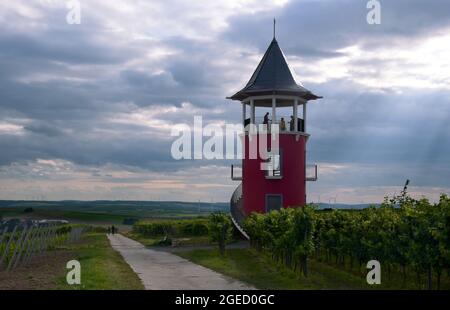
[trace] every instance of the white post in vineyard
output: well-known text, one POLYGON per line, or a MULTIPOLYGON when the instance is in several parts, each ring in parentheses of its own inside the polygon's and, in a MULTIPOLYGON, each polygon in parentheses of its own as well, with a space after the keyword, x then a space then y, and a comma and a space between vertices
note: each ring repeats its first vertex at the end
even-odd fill
POLYGON ((18 254, 16 259, 14 263, 13 264, 12 269, 15 269, 20 261, 20 258, 21 260, 23 254, 29 245, 29 238, 31 234, 33 231, 33 225, 31 225, 28 230, 25 238, 21 244, 19 249, 18 250, 18 254))
POLYGON ((8 228, 9 227, 5 227, 2 234, 0 236, 0 247, 1 247, 3 240, 6 235, 8 228))
POLYGON ((29 260, 29 256, 30 256, 33 250, 35 244, 36 236, 37 236, 39 231, 39 227, 37 225, 34 230, 33 228, 33 232, 31 236, 30 235, 29 245, 30 246, 28 246, 22 261, 23 264, 27 264, 29 260))
POLYGON ((17 226, 14 226, 13 230, 9 237, 9 239, 5 247, 3 254, 0 258, 0 266, 1 266, 7 256, 9 252, 10 246, 15 236, 16 231, 19 225, 15 225, 17 226))
POLYGON ((27 225, 25 225, 20 236, 15 245, 13 254, 10 260, 9 261, 7 268, 7 272, 8 271, 11 269, 12 265, 12 263, 15 259, 19 249, 26 235, 28 229, 27 225))
POLYGON ((30 253, 27 258, 26 263, 28 263, 39 249, 40 242, 42 237, 43 231, 42 227, 39 227, 39 224, 37 227, 36 234, 35 238, 34 238, 30 253))

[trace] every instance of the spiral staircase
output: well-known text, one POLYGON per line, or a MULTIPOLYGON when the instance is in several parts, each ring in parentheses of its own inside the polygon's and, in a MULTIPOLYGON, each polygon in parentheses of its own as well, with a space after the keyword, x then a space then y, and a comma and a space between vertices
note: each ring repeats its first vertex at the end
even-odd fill
POLYGON ((231 218, 233 222, 233 223, 236 227, 246 239, 250 239, 248 235, 244 230, 243 227, 243 223, 246 216, 245 215, 243 208, 243 200, 242 183, 239 184, 239 185, 233 193, 230 202, 230 208, 231 218))

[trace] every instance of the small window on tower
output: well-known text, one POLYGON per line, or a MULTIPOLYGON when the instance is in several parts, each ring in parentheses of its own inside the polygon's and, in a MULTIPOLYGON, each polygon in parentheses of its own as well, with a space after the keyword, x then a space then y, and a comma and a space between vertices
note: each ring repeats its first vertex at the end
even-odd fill
POLYGON ((282 178, 282 154, 280 149, 279 154, 269 154, 268 158, 266 161, 266 178, 271 179, 269 178, 278 179, 282 178))

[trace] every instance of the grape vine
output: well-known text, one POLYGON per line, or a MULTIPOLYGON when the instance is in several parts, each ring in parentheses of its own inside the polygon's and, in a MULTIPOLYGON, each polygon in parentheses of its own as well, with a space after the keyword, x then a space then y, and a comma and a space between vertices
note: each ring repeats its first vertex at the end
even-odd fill
POLYGON ((252 214, 245 220, 244 227, 250 237, 252 246, 259 250, 269 253, 274 260, 298 271, 304 276, 308 275, 308 262, 311 258, 351 270, 361 270, 368 261, 374 259, 380 261, 389 278, 392 272, 401 274, 404 282, 413 274, 418 284, 424 282, 428 289, 432 289, 433 280, 440 287, 442 277, 445 271, 447 278, 450 268, 450 198, 443 194, 438 203, 431 203, 425 198, 416 200, 408 196, 405 191, 400 195, 385 199, 381 205, 359 210, 318 210, 315 206, 309 205, 302 208, 289 208, 264 214, 252 214))

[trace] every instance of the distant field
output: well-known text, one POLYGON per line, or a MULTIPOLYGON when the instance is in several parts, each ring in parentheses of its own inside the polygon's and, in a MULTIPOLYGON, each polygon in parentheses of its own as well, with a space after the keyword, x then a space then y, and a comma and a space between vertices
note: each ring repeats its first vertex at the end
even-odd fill
POLYGON ((50 201, 0 201, 0 216, 4 218, 16 217, 41 219, 40 218, 66 219, 73 222, 98 223, 113 223, 118 224, 122 223, 124 219, 178 219, 198 217, 216 211, 228 212, 229 207, 227 203, 200 203, 178 202, 168 202, 150 201, 146 202, 136 201, 60 201, 56 202, 50 201), (34 212, 23 212, 28 208, 32 208, 34 212))
MULTIPOLYGON (((212 212, 220 211, 225 212, 229 212, 229 203, 200 203, 169 201, 14 201, 0 200, 0 217, 7 218, 54 219, 64 219, 74 223, 83 223, 95 225, 122 225, 125 219, 145 220, 176 219, 188 219, 200 216, 206 216, 212 212), (23 211, 28 208, 32 208, 33 212, 27 213, 23 211)), ((335 208, 359 210, 370 205, 320 204, 319 209, 335 208)))

